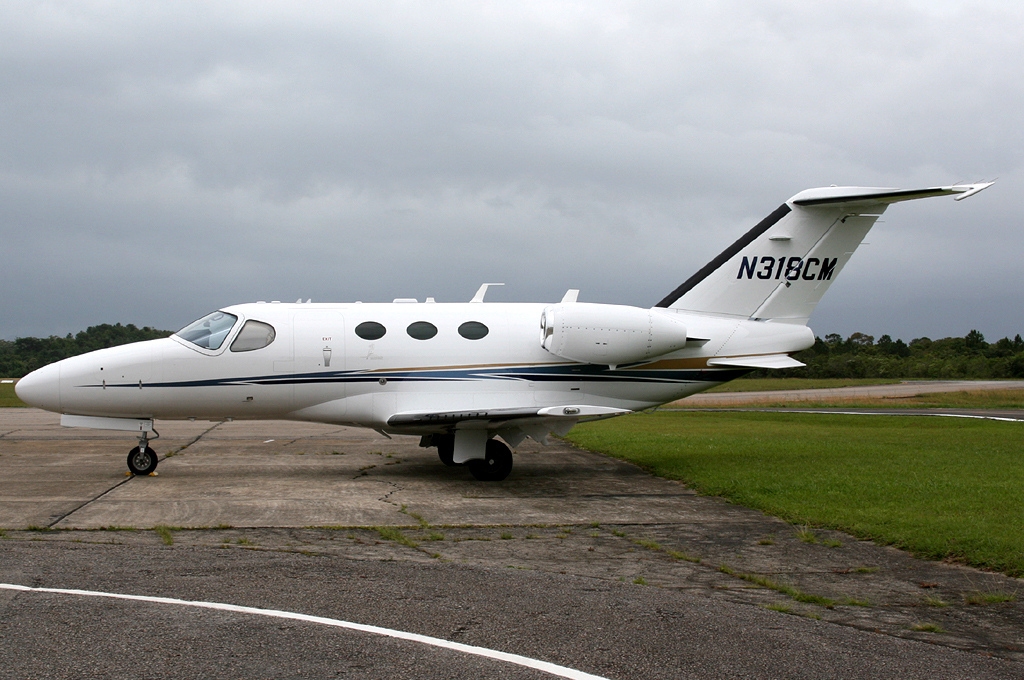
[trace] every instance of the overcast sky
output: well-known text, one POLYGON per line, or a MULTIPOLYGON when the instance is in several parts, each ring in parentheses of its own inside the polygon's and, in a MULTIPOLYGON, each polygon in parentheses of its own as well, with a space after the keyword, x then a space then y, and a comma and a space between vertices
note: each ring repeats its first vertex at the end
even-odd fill
POLYGON ((980 329, 990 340, 1024 331, 1024 168, 1024 4, 1018 2, 606 2, 142 3, 77 1, 0 3, 0 338, 62 334, 107 321, 176 329, 220 306, 257 300, 388 301, 398 296, 467 302, 481 282, 506 282, 487 296, 493 301, 557 301, 569 287, 581 288, 580 300, 651 306, 785 200, 804 188, 834 184, 910 188, 998 178, 997 185, 962 203, 941 197, 890 207, 810 319, 816 333, 943 337, 980 329))

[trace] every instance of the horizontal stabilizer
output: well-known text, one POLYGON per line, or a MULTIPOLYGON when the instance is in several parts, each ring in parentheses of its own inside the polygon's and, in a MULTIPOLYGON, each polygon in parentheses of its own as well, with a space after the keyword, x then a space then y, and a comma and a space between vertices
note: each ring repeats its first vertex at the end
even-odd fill
POLYGON ((866 203, 877 204, 886 204, 929 197, 960 194, 953 200, 961 200, 981 191, 995 182, 905 190, 895 189, 883 189, 871 187, 826 187, 804 190, 791 199, 792 204, 805 207, 814 206, 866 203))
POLYGON ((708 366, 766 369, 798 368, 806 365, 785 354, 773 354, 754 356, 712 358, 707 361, 708 366))

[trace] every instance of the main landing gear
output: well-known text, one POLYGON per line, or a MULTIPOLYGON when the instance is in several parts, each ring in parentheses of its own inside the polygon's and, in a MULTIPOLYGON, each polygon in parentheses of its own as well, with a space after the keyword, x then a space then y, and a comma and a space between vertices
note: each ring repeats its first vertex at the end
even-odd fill
POLYGON ((438 454, 441 461, 444 465, 450 467, 458 465, 454 461, 454 435, 434 435, 434 440, 438 449, 438 454))
POLYGON ((476 458, 460 463, 454 462, 455 450, 455 434, 436 434, 424 436, 420 445, 425 447, 436 446, 438 450, 438 455, 442 463, 447 466, 456 466, 465 465, 476 480, 484 481, 501 481, 507 478, 512 469, 513 463, 512 451, 505 443, 493 438, 486 439, 482 458, 476 458))
POLYGON ((469 460, 466 464, 469 468, 471 473, 478 481, 501 481, 508 477, 512 469, 513 463, 512 451, 507 445, 500 441, 492 438, 486 442, 485 459, 477 459, 469 460))
POLYGON ((156 470, 158 463, 158 459, 157 454, 149 444, 147 434, 144 432, 139 440, 139 445, 130 451, 127 458, 127 464, 130 471, 133 475, 140 476, 148 475, 156 470))

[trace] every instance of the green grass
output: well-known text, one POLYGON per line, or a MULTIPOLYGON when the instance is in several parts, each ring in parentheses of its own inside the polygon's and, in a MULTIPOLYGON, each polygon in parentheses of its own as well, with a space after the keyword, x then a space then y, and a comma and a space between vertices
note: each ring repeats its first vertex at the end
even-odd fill
POLYGON ((901 406, 916 408, 958 408, 981 409, 1017 409, 1024 408, 1024 390, 1015 389, 1000 389, 981 391, 963 391, 928 394, 913 397, 904 404, 902 399, 898 400, 901 406))
POLYGON ((165 545, 173 545, 173 535, 170 527, 159 525, 153 528, 153 530, 161 539, 165 545))
POLYGON ((701 563, 701 558, 685 552, 665 549, 664 552, 674 559, 694 563, 701 563))
POLYGON ((0 407, 27 407, 27 405, 18 398, 15 393, 14 384, 6 383, 0 383, 0 407))
MULTIPOLYGON (((785 401, 767 395, 745 403, 715 405, 715 408, 878 408, 902 409, 907 408, 1016 409, 1024 409, 1024 390, 1016 389, 998 389, 994 390, 966 390, 897 397, 824 397, 812 400, 785 401)), ((707 408, 707 406, 694 402, 684 400, 671 403, 670 408, 707 408)))
POLYGON ((708 392, 736 392, 814 389, 824 389, 868 385, 877 385, 896 384, 903 381, 899 379, 818 379, 796 378, 759 378, 749 379, 745 378, 732 381, 708 390, 708 392))
POLYGON ((816 544, 819 542, 817 535, 807 527, 805 527, 796 531, 797 538, 805 543, 816 544))
POLYGON ((964 599, 965 603, 973 605, 994 604, 999 603, 1012 602, 1016 600, 1016 593, 990 592, 973 592, 964 595, 964 599))
POLYGON ((403 545, 416 549, 419 545, 407 537, 398 527, 385 526, 374 527, 382 539, 390 541, 394 541, 403 545))
POLYGON ((834 608, 836 601, 823 596, 806 593, 798 589, 758 574, 738 572, 727 565, 723 564, 719 566, 719 572, 735 577, 756 585, 788 596, 799 602, 818 605, 830 609, 834 608))
POLYGON ((703 493, 720 496, 803 525, 832 528, 906 549, 917 555, 934 559, 952 559, 1018 576, 1024 575, 1024 456, 1024 424, 960 419, 723 412, 657 412, 580 425, 568 438, 578 446, 630 460, 663 477, 682 480, 703 493))

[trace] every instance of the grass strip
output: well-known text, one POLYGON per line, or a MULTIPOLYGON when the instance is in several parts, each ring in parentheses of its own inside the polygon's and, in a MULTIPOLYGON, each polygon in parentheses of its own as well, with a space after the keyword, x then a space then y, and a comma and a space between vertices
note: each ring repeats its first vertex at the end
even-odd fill
POLYGON ((419 545, 403 534, 401 530, 396 527, 386 526, 381 526, 373 528, 384 540, 393 541, 412 548, 418 548, 419 545))
POLYGON ((946 408, 957 409, 1024 409, 1024 389, 997 389, 993 390, 965 390, 905 396, 885 397, 824 397, 813 399, 796 399, 766 396, 759 399, 733 403, 723 402, 712 405, 686 399, 671 403, 670 408, 713 408, 717 409, 782 408, 830 409, 851 408, 898 409, 946 408))
POLYGON ((11 407, 27 407, 27 405, 17 397, 13 383, 0 383, 0 407, 4 408, 11 407))
POLYGON ((171 528, 163 525, 158 525, 153 528, 153 530, 161 539, 165 545, 172 545, 174 541, 171 528))
POLYGON ((821 616, 815 613, 800 611, 785 603, 770 603, 772 604, 763 605, 764 608, 769 610, 792 615, 800 616, 817 620, 821 620, 821 616))
MULTIPOLYGON (((701 558, 682 551, 678 551, 666 548, 653 540, 645 539, 629 539, 635 544, 650 550, 657 552, 661 552, 675 559, 692 563, 701 563, 701 558)), ((626 536, 621 532, 612 532, 617 536, 626 536)))
POLYGON ((945 631, 938 624, 930 623, 918 623, 910 626, 910 630, 918 632, 925 632, 944 633, 945 631))
POLYGON ((719 385, 707 391, 711 393, 727 393, 757 391, 771 391, 817 389, 833 389, 845 387, 897 384, 904 381, 898 378, 851 378, 847 379, 839 378, 814 379, 804 378, 744 378, 719 385))
POLYGON ((827 597, 805 593, 791 586, 777 582, 767 577, 756 574, 739 572, 722 563, 719 568, 720 572, 788 596, 799 602, 821 606, 830 609, 835 607, 836 602, 827 597))
POLYGON ((1012 602, 1016 600, 1016 593, 992 592, 973 592, 964 595, 965 604, 976 605, 992 604, 1001 603, 1012 602))
POLYGON ((579 425, 568 437, 576 445, 630 461, 662 477, 681 480, 704 494, 716 495, 808 527, 828 527, 905 549, 919 556, 934 559, 951 559, 1017 576, 1024 575, 1024 522, 1006 521, 1019 515, 1024 502, 1024 424, 962 419, 852 416, 786 413, 720 412, 658 412, 579 425))

